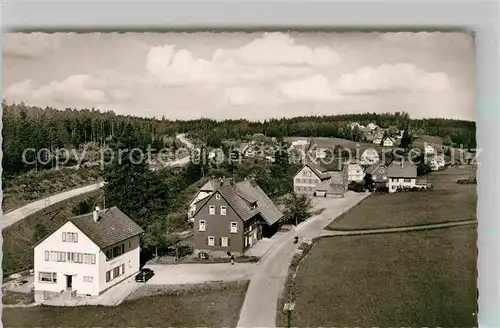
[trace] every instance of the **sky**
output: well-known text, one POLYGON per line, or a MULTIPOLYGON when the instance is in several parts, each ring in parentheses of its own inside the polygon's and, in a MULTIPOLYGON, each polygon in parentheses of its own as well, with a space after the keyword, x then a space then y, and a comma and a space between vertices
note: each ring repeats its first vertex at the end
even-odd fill
POLYGON ((3 35, 3 97, 9 102, 20 102, 43 107, 112 110, 119 114, 174 119, 212 118, 217 120, 242 118, 257 120, 279 117, 357 113, 407 111, 412 118, 439 117, 475 121, 475 49, 473 36, 461 33, 409 33, 258 32, 200 32, 178 33, 8 33, 3 35))

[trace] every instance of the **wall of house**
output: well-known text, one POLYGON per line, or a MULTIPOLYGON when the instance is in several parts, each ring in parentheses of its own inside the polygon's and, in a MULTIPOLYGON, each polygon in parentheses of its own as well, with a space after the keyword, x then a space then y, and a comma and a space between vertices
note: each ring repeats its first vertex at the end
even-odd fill
POLYGON ((391 193, 396 192, 398 188, 408 188, 415 187, 416 185, 416 178, 406 178, 392 177, 388 177, 388 182, 389 192, 391 193))
POLYGON ((354 181, 358 182, 363 181, 364 177, 364 173, 363 169, 360 165, 356 164, 348 164, 348 182, 354 181))
POLYGON ((100 251, 99 256, 99 292, 101 293, 104 291, 138 272, 140 268, 140 249, 139 236, 135 236, 124 241, 111 246, 100 251), (116 246, 120 246, 124 243, 125 253, 108 261, 106 258, 106 250, 111 249, 116 246), (124 264, 124 272, 122 273, 120 268, 120 275, 114 279, 112 271, 111 275, 111 280, 106 283, 106 272, 124 264))
POLYGON ((243 222, 222 196, 218 200, 216 195, 221 195, 216 191, 210 198, 203 208, 200 209, 194 218, 194 246, 195 252, 202 251, 211 254, 224 254, 228 251, 232 253, 243 253, 244 249, 244 241, 243 237, 244 231, 244 226, 243 222), (230 233, 231 226, 231 222, 237 222, 237 233, 230 233), (221 237, 228 237, 228 246, 221 246, 221 237), (209 246, 208 241, 210 236, 215 237, 215 242, 214 246, 209 246), (215 215, 209 215, 209 206, 215 206, 215 215), (199 229, 201 220, 205 221, 205 231, 200 231, 199 229), (226 206, 226 215, 221 215, 221 206, 226 206))
POLYGON ((99 291, 99 247, 79 230, 73 223, 69 221, 34 248, 34 281, 35 297, 38 302, 42 299, 44 291, 51 293, 59 293, 66 290, 66 275, 72 275, 72 290, 80 294, 98 295, 99 291), (95 264, 87 263, 75 263, 67 261, 67 252, 74 253, 86 253, 95 255, 95 264), (48 272, 56 274, 56 282, 46 282, 40 281, 40 272, 48 272), (62 232, 78 233, 77 242, 62 242, 62 232), (66 260, 65 262, 52 261, 50 251, 65 252, 66 260), (84 277, 92 277, 92 282, 84 281, 84 277), (45 251, 49 251, 49 261, 46 260, 45 251))
POLYGON ((298 172, 294 178, 294 190, 296 193, 313 194, 315 188, 321 181, 317 176, 310 168, 306 166, 299 172, 298 172))
POLYGON ((377 170, 372 173, 372 180, 376 183, 386 183, 387 181, 387 171, 386 167, 382 166, 380 166, 377 170))

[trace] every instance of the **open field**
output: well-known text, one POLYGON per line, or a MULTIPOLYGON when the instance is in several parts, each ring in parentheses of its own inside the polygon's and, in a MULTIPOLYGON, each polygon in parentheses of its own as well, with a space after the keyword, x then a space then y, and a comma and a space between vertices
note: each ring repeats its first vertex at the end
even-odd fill
POLYGON ((332 230, 347 230, 370 229, 441 223, 475 219, 477 204, 476 185, 461 185, 456 183, 458 179, 465 178, 475 174, 475 167, 470 166, 466 167, 455 167, 429 174, 429 181, 434 185, 434 190, 415 192, 403 192, 391 194, 374 194, 364 200, 357 206, 339 217, 330 224, 327 229, 332 230))
POLYGON ((99 176, 99 170, 95 168, 82 167, 78 169, 70 168, 64 168, 56 170, 31 171, 4 182, 3 204, 2 204, 4 212, 18 208, 32 201, 75 188, 96 183, 99 176))
MULTIPOLYGON (((343 237, 333 237, 320 239, 299 266, 293 290, 296 304, 291 326, 307 327, 342 327, 426 327, 470 327, 477 326, 476 247, 476 226, 468 226, 416 232, 343 237)), ((276 326, 286 326, 286 317, 279 313, 276 326)))
POLYGON ((188 290, 170 289, 144 293, 146 297, 127 300, 115 307, 94 306, 74 307, 52 307, 42 306, 27 308, 8 308, 3 311, 3 323, 5 327, 126 327, 236 327, 240 311, 248 285, 248 281, 244 282, 219 284, 211 288, 192 288, 188 290))
POLYGON ((23 270, 28 269, 33 267, 33 247, 37 241, 52 232, 68 218, 74 216, 72 211, 74 206, 86 200, 93 204, 102 194, 101 189, 93 192, 75 197, 51 206, 51 210, 46 214, 42 211, 37 212, 14 224, 2 230, 3 238, 3 257, 2 266, 4 275, 8 275, 23 270))

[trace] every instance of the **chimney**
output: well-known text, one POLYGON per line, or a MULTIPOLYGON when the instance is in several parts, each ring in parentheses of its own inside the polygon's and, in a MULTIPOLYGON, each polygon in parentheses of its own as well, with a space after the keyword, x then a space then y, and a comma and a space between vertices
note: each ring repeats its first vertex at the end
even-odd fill
POLYGON ((94 222, 98 222, 99 218, 99 215, 100 207, 96 206, 93 212, 93 218, 94 222))

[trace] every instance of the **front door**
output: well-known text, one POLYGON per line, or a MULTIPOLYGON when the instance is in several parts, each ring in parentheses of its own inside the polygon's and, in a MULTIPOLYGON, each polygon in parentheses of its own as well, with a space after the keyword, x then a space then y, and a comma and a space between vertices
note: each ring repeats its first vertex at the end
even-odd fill
POLYGON ((66 288, 67 290, 71 290, 72 288, 72 275, 66 275, 66 288))

